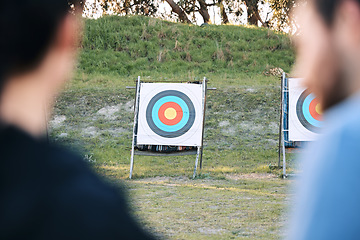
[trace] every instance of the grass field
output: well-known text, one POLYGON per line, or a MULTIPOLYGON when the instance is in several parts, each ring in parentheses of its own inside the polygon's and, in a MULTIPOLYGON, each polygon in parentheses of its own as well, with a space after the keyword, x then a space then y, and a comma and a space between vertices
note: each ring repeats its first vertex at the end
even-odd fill
MULTIPOLYGON (((195 180, 191 179, 195 157, 135 157, 134 180, 122 181, 129 189, 132 204, 144 225, 160 235, 173 239, 278 239, 283 236, 288 198, 287 189, 289 182, 280 178, 281 170, 277 169, 277 150, 280 95, 280 78, 269 73, 272 68, 280 68, 289 72, 294 62, 294 55, 288 36, 263 29, 232 26, 209 26, 205 28, 161 21, 154 18, 138 17, 106 17, 96 20, 87 20, 78 69, 73 80, 58 99, 50 125, 50 133, 54 141, 78 150, 97 172, 117 184, 128 177, 133 119, 134 91, 124 88, 133 85, 138 74, 145 81, 191 81, 201 79, 205 76, 210 80, 210 87, 216 87, 217 91, 209 91, 206 116, 205 133, 204 166, 195 180)), ((290 168, 296 164, 290 161, 290 168)))

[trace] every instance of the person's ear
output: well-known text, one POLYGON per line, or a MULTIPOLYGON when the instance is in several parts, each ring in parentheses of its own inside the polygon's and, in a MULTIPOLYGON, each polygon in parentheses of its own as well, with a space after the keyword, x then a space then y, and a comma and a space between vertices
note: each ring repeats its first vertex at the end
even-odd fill
POLYGON ((360 46, 360 5, 357 1, 351 0, 342 1, 336 11, 334 23, 334 28, 336 36, 337 42, 350 50, 360 46))

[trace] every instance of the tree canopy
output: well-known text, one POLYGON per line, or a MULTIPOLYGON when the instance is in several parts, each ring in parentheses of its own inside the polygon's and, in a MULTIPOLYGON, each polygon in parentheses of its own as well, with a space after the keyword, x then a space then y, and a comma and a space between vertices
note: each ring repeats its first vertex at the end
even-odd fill
POLYGON ((295 0, 88 0, 85 9, 85 15, 90 16, 97 14, 137 15, 156 16, 161 18, 172 19, 185 23, 192 24, 201 22, 205 24, 211 23, 210 9, 218 15, 221 19, 221 24, 235 23, 239 23, 239 19, 246 17, 246 24, 260 26, 282 31, 290 29, 290 14, 291 10, 295 5, 295 0), (163 9, 167 8, 171 9, 170 13, 164 13, 163 9))

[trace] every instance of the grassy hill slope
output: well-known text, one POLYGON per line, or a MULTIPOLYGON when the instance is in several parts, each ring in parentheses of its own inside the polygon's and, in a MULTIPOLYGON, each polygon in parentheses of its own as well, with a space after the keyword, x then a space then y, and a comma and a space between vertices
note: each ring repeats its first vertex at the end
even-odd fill
POLYGON ((83 43, 83 49, 79 68, 84 74, 110 75, 124 78, 128 77, 133 78, 139 75, 159 79, 194 79, 204 76, 214 79, 231 79, 248 78, 255 74, 260 75, 272 68, 277 67, 289 71, 294 61, 294 56, 288 36, 283 34, 277 34, 267 29, 257 28, 249 28, 241 26, 221 26, 211 25, 204 27, 169 22, 147 17, 138 16, 126 17, 109 16, 96 20, 86 20, 86 32, 83 43))

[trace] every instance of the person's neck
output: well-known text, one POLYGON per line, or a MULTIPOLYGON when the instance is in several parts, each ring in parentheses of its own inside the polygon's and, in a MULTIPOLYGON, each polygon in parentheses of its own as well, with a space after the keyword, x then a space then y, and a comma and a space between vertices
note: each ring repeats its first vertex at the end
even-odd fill
POLYGON ((45 134, 47 127, 47 119, 50 114, 50 110, 53 103, 52 97, 47 87, 46 81, 50 81, 47 75, 40 72, 29 74, 8 79, 8 80, 2 90, 0 102, 0 120, 7 124, 13 125, 22 129, 32 135, 37 137, 45 134))

